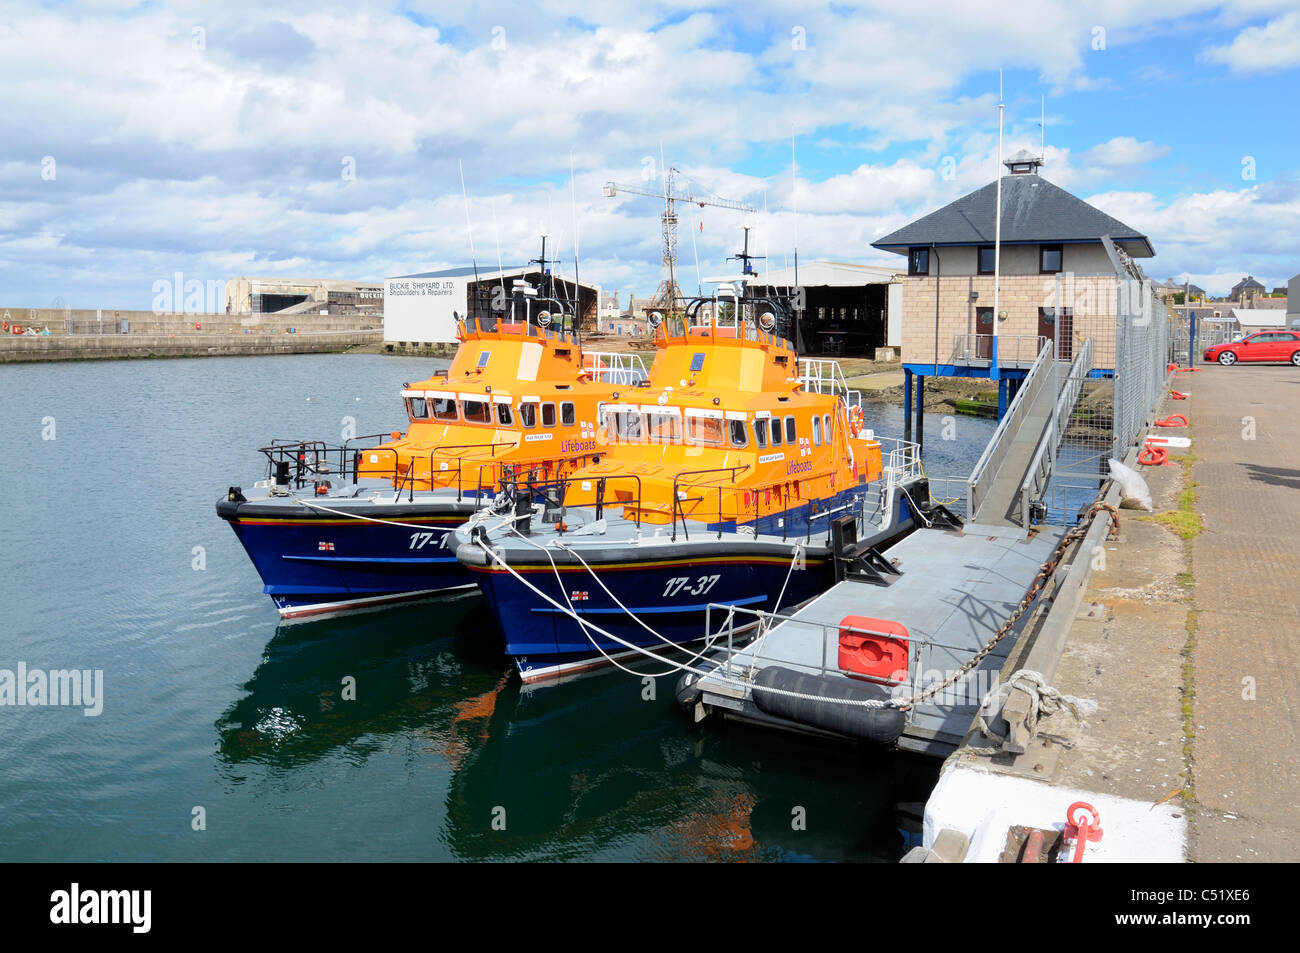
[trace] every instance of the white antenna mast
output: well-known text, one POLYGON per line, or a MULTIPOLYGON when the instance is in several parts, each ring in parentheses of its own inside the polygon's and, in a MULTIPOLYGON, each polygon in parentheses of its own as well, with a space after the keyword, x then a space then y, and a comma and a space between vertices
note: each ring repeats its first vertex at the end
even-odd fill
MULTIPOLYGON (((573 155, 571 151, 570 156, 571 186, 571 202, 575 269, 574 286, 575 309, 573 330, 576 335, 580 335, 580 329, 582 318, 581 287, 579 283, 579 235, 576 202, 576 176, 573 155)), ((596 301, 597 321, 599 320, 599 314, 600 302, 596 301)))
POLYGON ((792 179, 791 202, 793 217, 793 245, 795 286, 798 286, 798 222, 797 199, 796 161, 795 148, 795 131, 792 124, 791 144, 792 148, 792 162, 791 171, 792 179))
POLYGON ((1045 160, 1045 94, 1041 96, 1040 115, 1040 166, 1045 160))
POLYGON ((992 332, 990 378, 996 380, 1000 379, 998 348, 998 328, 1000 317, 1000 249, 1002 190, 1003 116, 1004 108, 1002 74, 1000 69, 999 74, 999 98, 998 111, 999 125, 995 225, 994 311, 992 332))
POLYGON ((477 298, 479 277, 477 270, 476 255, 475 253, 468 201, 463 170, 463 163, 458 158, 458 165, 462 187, 462 192, 466 217, 467 229, 468 237, 471 250, 471 255, 475 278, 475 298, 477 298))

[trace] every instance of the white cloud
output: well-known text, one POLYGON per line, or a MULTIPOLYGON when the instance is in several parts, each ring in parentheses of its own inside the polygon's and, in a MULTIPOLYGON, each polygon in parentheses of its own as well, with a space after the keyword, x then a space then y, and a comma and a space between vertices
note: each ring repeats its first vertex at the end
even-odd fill
MULTIPOLYGON (((538 230, 549 230, 571 255, 570 154, 575 165, 585 276, 649 293, 659 276, 659 208, 653 199, 601 198, 605 179, 638 181, 643 157, 666 157, 691 173, 690 185, 773 209, 756 217, 757 239, 777 264, 793 247, 788 141, 793 126, 800 136, 800 160, 814 167, 819 139, 844 153, 831 169, 799 173, 799 255, 882 261, 869 242, 991 180, 996 173, 995 89, 971 92, 964 84, 1002 68, 1031 70, 1053 89, 1109 89, 1105 56, 1088 47, 1093 26, 1104 23, 1112 48, 1217 6, 1207 0, 1010 5, 940 0, 919 11, 880 1, 815 10, 785 0, 756 0, 740 11, 701 12, 692 0, 610 0, 599 12, 556 0, 521 7, 414 0, 398 11, 294 0, 275 6, 178 4, 166 8, 107 1, 74 9, 31 7, 0 23, 0 72, 7 104, 0 118, 0 271, 7 276, 5 294, 41 303, 57 295, 87 307, 146 304, 153 279, 179 269, 206 278, 292 269, 325 276, 372 278, 466 262, 469 254, 456 160, 464 160, 479 262, 495 260, 494 204, 504 259, 532 258, 538 230), (771 174, 741 174, 731 167, 771 161, 771 174), (57 159, 57 179, 41 179, 40 159, 57 159), (344 157, 355 159, 356 181, 340 176, 344 157)), ((1109 189, 1169 147, 1122 135, 1076 154, 1049 143, 1047 176, 1065 188, 1109 189)), ((691 274, 697 250, 707 273, 738 247, 740 215, 692 208, 683 214, 679 254, 691 274)), ((1006 149, 1037 148, 1038 129, 1010 121, 1006 149)), ((1246 0, 1219 12, 1239 19, 1277 6, 1246 0)))
POLYGON ((1211 294, 1223 294, 1248 271, 1273 287, 1295 271, 1294 249, 1300 247, 1300 189, 1285 185, 1273 188, 1262 186, 1182 195, 1164 202, 1148 192, 1109 192, 1088 197, 1090 203, 1151 237, 1158 257, 1142 266, 1152 276, 1188 273, 1211 294))
POLYGON ((1080 161, 1085 167, 1093 166, 1108 170, 1128 169, 1140 166, 1168 154, 1171 149, 1165 145, 1158 145, 1151 141, 1141 141, 1129 136, 1117 137, 1093 147, 1081 156, 1080 161))
POLYGON ((1300 12, 1293 11, 1270 21, 1262 27, 1252 26, 1241 31, 1229 44, 1207 48, 1201 56, 1205 61, 1225 65, 1235 72, 1250 73, 1283 70, 1300 66, 1300 12))

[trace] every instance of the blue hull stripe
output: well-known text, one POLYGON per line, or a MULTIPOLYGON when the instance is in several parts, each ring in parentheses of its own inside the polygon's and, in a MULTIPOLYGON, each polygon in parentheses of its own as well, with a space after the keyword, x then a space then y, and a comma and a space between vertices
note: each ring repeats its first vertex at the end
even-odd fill
POLYGON ((282 554, 281 558, 285 560, 320 564, 325 565, 368 564, 403 565, 414 564, 457 563, 455 556, 449 557, 359 557, 299 556, 282 554))

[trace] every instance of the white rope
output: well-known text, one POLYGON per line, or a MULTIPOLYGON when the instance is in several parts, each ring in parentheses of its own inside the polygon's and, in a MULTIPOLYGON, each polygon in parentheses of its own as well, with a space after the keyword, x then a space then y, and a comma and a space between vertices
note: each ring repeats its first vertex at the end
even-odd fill
MULTIPOLYGON (((679 671, 700 677, 712 676, 722 682, 752 692, 757 691, 814 702, 823 702, 870 709, 881 709, 889 707, 905 707, 911 699, 891 699, 887 701, 872 699, 845 699, 816 695, 771 687, 756 687, 749 683, 719 674, 718 670, 704 670, 656 655, 641 647, 628 642, 597 625, 580 619, 574 611, 557 602, 526 579, 480 539, 476 541, 487 554, 520 582, 550 605, 569 615, 585 627, 589 626, 594 631, 632 651, 652 656, 679 671)), ((597 649, 608 659, 608 655, 597 645, 597 649)))
MULTIPOLYGON (((542 551, 550 562, 558 584, 572 615, 579 623, 586 638, 611 664, 623 671, 643 677, 658 678, 673 674, 674 670, 653 674, 632 671, 626 668, 604 651, 587 630, 589 623, 579 617, 575 610, 557 566, 548 549, 519 534, 518 538, 524 543, 542 551)), ((664 636, 646 623, 615 596, 578 552, 557 539, 552 541, 554 546, 576 558, 615 604, 649 633, 670 648, 686 650, 678 643, 664 636)), ((717 637, 706 634, 702 650, 690 657, 690 662, 698 661, 713 645, 717 637)), ((640 647, 635 647, 646 654, 653 655, 640 647)), ((657 659, 661 656, 652 655, 657 659)))
POLYGON ((330 508, 309 500, 298 498, 293 502, 315 509, 343 517, 369 522, 408 528, 427 530, 429 524, 420 524, 389 520, 350 513, 330 508))

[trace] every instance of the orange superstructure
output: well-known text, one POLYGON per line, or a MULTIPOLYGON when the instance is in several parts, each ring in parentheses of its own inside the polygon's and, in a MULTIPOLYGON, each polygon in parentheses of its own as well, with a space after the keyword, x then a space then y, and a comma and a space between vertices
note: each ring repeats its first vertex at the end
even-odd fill
POLYGON ((621 388, 620 398, 604 407, 609 441, 605 457, 579 468, 568 483, 566 505, 594 505, 599 481, 603 480, 603 505, 622 503, 625 517, 654 525, 680 519, 718 523, 758 524, 780 514, 801 515, 832 504, 846 492, 881 477, 881 444, 860 434, 848 406, 843 378, 834 362, 805 362, 802 368, 790 342, 756 323, 697 316, 664 321, 656 331, 658 353, 645 386, 621 388))
POLYGON ((460 345, 449 369, 402 390, 410 422, 406 434, 361 453, 357 466, 357 478, 389 478, 397 488, 417 491, 451 487, 465 493, 490 493, 503 476, 503 468, 530 473, 534 479, 564 478, 577 466, 597 461, 603 451, 597 439, 599 408, 628 382, 641 376, 634 358, 585 353, 574 333, 525 321, 508 322, 489 317, 461 319, 456 330, 460 345))

